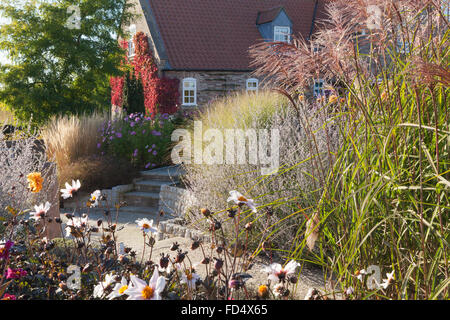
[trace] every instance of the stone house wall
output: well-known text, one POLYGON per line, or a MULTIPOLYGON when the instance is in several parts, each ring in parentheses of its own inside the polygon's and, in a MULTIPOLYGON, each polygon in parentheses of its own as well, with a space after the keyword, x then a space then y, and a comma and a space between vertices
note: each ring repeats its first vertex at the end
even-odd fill
POLYGON ((178 78, 180 82, 179 92, 181 101, 183 96, 182 87, 184 78, 193 78, 197 80, 197 105, 200 107, 205 106, 214 99, 227 95, 231 92, 242 91, 246 90, 246 80, 253 77, 250 72, 212 71, 175 71, 165 70, 162 75, 172 78, 178 78))

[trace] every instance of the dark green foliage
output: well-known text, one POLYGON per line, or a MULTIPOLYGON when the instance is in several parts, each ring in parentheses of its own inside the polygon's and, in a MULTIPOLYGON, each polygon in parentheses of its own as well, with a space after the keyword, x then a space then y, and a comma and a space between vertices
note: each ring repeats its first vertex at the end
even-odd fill
POLYGON ((144 97, 142 80, 140 78, 136 78, 134 72, 128 72, 126 76, 123 91, 123 109, 127 110, 128 114, 137 113, 145 113, 144 97))

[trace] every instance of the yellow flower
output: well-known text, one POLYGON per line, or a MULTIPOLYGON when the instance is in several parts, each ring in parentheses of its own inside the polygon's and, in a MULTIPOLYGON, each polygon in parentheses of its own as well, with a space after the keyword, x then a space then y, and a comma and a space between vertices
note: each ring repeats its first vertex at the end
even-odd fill
POLYGON ((334 95, 330 95, 329 100, 329 104, 332 104, 337 102, 338 101, 338 97, 337 96, 333 94, 334 95))
POLYGON ((299 95, 298 99, 299 99, 300 102, 303 102, 304 100, 304 95, 299 95))
POLYGON ((28 184, 30 184, 28 186, 31 192, 36 193, 40 192, 42 189, 43 178, 42 177, 40 172, 34 172, 27 175, 28 184))

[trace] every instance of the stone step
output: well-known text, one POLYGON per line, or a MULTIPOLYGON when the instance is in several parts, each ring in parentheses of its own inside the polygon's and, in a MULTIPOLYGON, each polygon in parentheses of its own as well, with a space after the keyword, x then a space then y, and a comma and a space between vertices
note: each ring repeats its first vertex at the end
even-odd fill
POLYGON ((134 192, 129 192, 124 194, 124 199, 127 203, 128 206, 145 207, 157 207, 159 202, 159 192, 152 192, 132 191, 134 192))
POLYGON ((154 180, 173 181, 177 181, 179 177, 183 173, 182 169, 178 166, 172 166, 168 167, 165 167, 146 171, 142 171, 140 172, 141 176, 144 180, 154 180))
POLYGON ((138 181, 135 181, 134 186, 135 184, 135 191, 144 192, 159 193, 162 185, 172 184, 172 182, 171 181, 153 180, 142 180, 138 181))
POLYGON ((134 214, 139 214, 148 215, 154 217, 156 217, 159 213, 158 206, 150 207, 145 207, 129 206, 125 206, 121 208, 120 209, 119 214, 125 214, 129 213, 134 214))

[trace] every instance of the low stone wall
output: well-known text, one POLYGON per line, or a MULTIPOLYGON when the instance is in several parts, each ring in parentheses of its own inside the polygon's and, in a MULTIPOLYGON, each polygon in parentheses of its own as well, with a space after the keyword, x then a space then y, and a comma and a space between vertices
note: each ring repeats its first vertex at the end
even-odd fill
POLYGON ((159 210, 163 210, 165 213, 176 216, 184 216, 186 209, 196 204, 197 200, 193 194, 187 190, 177 187, 170 185, 162 185, 160 191, 159 210))
MULTIPOLYGON (((134 189, 134 184, 128 184, 126 185, 120 185, 116 186, 111 189, 102 189, 101 191, 102 195, 105 195, 110 207, 114 207, 115 203, 118 203, 124 200, 124 194, 134 189)), ((77 207, 78 205, 84 207, 86 203, 90 198, 90 194, 83 194, 85 195, 78 196, 74 199, 64 201, 64 208, 66 209, 68 208, 73 209, 77 207)))
POLYGON ((195 230, 184 224, 184 218, 175 218, 168 220, 160 222, 158 227, 159 231, 157 237, 158 241, 173 237, 181 237, 193 240, 200 240, 203 242, 211 242, 211 235, 205 235, 201 230, 195 230))

